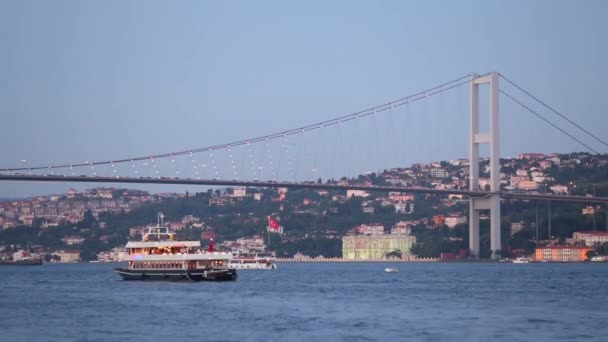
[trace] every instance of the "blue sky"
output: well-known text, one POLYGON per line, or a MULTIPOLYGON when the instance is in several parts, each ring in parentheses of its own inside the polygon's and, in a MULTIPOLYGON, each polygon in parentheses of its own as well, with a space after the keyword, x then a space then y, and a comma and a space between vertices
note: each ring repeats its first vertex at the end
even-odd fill
MULTIPOLYGON (((226 1, 64 1, 42 2, 0 1, 0 115, 2 119, 0 134, 0 168, 14 166, 26 159, 29 165, 119 158, 200 147, 272 132, 345 114, 407 95, 472 72, 499 71, 606 140, 605 90, 608 23, 603 19, 608 7, 605 1, 287 1, 226 1)), ((308 170, 313 163, 320 163, 324 177, 408 164, 412 162, 467 157, 467 93, 466 88, 407 113, 416 119, 394 118, 358 124, 358 137, 350 137, 355 127, 294 143, 293 149, 315 161, 301 161, 299 167, 308 170), (357 141, 382 138, 389 129, 394 137, 372 148, 357 141), (341 145, 324 155, 327 145, 341 145), (355 152, 368 148, 366 159, 355 152)), ((529 151, 550 152, 583 151, 582 147, 501 98, 501 154, 506 157, 529 151)), ((1 183, 0 198, 66 190, 70 185, 1 183)))

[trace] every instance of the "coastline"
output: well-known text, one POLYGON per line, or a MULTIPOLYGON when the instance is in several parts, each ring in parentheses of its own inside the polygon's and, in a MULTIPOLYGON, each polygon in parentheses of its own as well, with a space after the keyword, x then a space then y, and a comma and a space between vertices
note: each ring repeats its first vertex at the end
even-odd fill
POLYGON ((274 262, 281 263, 320 263, 324 262, 345 263, 375 263, 382 262, 399 263, 403 263, 440 262, 440 258, 431 258, 409 259, 354 259, 332 258, 276 258, 274 262))

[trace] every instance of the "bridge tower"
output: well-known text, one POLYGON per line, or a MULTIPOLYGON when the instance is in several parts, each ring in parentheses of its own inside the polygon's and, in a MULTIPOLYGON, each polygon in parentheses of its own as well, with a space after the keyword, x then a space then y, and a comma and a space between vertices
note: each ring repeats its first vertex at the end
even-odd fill
POLYGON ((480 249, 479 238, 479 211, 490 209, 491 241, 492 259, 500 256, 495 252, 501 249, 501 234, 500 181, 499 136, 499 94, 498 73, 494 72, 481 77, 477 74, 472 74, 470 98, 470 147, 469 186, 471 191, 479 190, 479 145, 485 143, 489 144, 490 158, 490 190, 492 194, 482 198, 471 197, 469 208, 469 246, 471 253, 478 257, 480 249), (489 84, 489 131, 485 133, 479 133, 479 84, 489 84))

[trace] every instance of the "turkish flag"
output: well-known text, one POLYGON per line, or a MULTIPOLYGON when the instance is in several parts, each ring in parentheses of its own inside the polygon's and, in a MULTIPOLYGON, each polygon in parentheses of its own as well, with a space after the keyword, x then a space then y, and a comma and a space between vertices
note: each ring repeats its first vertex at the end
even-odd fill
POLYGON ((269 227, 274 230, 279 230, 280 226, 278 222, 270 216, 268 216, 269 223, 269 227))

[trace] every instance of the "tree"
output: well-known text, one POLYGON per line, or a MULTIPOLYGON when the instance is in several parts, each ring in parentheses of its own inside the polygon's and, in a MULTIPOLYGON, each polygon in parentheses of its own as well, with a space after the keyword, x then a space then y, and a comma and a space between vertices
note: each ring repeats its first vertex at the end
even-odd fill
POLYGON ((81 228, 88 228, 93 227, 96 221, 95 218, 92 213, 92 212, 89 208, 84 214, 84 216, 82 221, 78 223, 78 227, 81 228))

